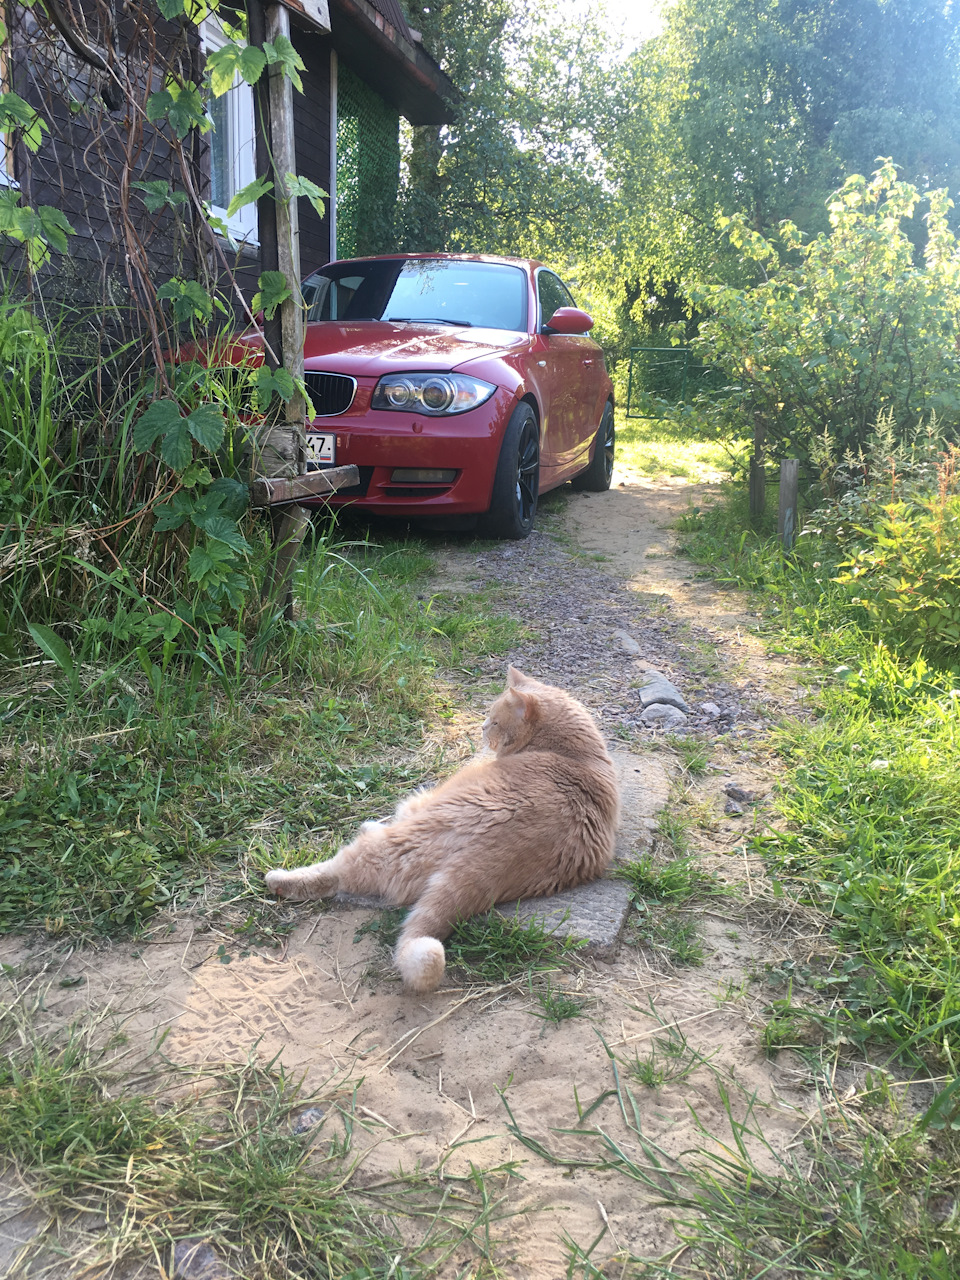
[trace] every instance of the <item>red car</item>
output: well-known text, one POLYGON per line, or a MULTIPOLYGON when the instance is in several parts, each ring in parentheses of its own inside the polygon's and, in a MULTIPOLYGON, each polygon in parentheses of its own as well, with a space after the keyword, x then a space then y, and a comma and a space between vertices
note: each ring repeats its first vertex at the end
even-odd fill
POLYGON ((331 262, 303 283, 308 319, 305 347, 305 379, 316 415, 307 425, 308 454, 314 465, 356 464, 361 484, 318 502, 461 528, 475 526, 486 536, 519 539, 531 532, 539 495, 571 479, 577 488, 599 491, 609 488, 614 458, 613 390, 601 349, 587 334, 594 322, 575 303, 558 276, 537 262, 476 255, 417 254, 331 262))

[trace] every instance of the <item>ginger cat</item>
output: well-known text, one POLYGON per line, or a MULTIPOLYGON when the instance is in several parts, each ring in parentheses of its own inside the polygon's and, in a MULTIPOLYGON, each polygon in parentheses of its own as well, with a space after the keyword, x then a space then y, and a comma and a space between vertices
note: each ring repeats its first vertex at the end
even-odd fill
POLYGON ((355 840, 328 861, 293 870, 271 870, 266 877, 267 888, 280 896, 298 900, 329 896, 339 891, 378 894, 395 905, 415 904, 404 924, 393 958, 407 988, 417 993, 435 990, 444 975, 445 955, 442 943, 456 923, 503 901, 548 895, 598 877, 611 861, 619 815, 619 793, 613 765, 602 738, 588 711, 569 695, 509 667, 507 690, 493 703, 483 727, 484 739, 496 756, 470 763, 435 789, 418 792, 401 803, 390 822, 364 822, 355 840))

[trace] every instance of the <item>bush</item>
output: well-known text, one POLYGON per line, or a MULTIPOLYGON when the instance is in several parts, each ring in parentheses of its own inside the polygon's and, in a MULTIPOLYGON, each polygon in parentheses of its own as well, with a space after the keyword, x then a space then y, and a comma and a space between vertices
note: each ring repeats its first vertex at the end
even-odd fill
POLYGON ((832 231, 803 246, 797 227, 782 223, 780 248, 750 230, 742 219, 723 220, 734 243, 765 272, 764 282, 746 290, 716 284, 689 288, 691 304, 708 316, 692 346, 703 362, 724 369, 729 382, 715 398, 721 432, 737 439, 749 431, 768 443, 774 455, 811 458, 825 438, 843 453, 860 451, 882 413, 891 412, 901 432, 908 433, 933 412, 950 434, 960 425, 960 262, 956 239, 946 223, 951 203, 944 191, 929 193, 928 236, 923 265, 916 265, 914 246, 903 227, 921 201, 917 188, 896 180, 896 168, 887 161, 870 182, 858 175, 851 176, 828 204, 832 231))

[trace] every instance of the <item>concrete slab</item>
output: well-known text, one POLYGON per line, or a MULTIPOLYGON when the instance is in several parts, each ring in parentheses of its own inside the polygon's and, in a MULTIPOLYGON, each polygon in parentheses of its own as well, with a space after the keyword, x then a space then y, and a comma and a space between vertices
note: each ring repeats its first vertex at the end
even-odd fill
POLYGON ((670 775, 662 762, 651 755, 638 755, 622 750, 610 750, 621 791, 622 805, 621 823, 617 838, 615 857, 616 862, 628 861, 641 856, 650 849, 657 815, 668 802, 671 784, 670 775))
POLYGON ((522 925, 534 921, 558 937, 585 941, 584 954, 606 959, 615 954, 629 907, 629 889, 625 882, 611 879, 601 879, 559 893, 547 898, 530 899, 498 905, 497 912, 509 919, 518 919, 522 925))

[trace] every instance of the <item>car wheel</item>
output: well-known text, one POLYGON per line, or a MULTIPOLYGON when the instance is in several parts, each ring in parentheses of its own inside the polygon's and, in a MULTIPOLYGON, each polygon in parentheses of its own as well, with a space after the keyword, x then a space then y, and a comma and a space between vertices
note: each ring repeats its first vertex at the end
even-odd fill
POLYGON ((539 429, 535 413, 529 404, 521 402, 513 412, 504 435, 494 480, 490 506, 485 516, 481 518, 478 532, 487 537, 517 540, 527 537, 532 529, 537 509, 539 486, 539 429))
POLYGON ((613 473, 615 450, 615 433, 614 412, 612 404, 607 401, 597 433, 593 458, 589 466, 572 480, 572 488, 578 491, 603 492, 609 489, 613 473))

